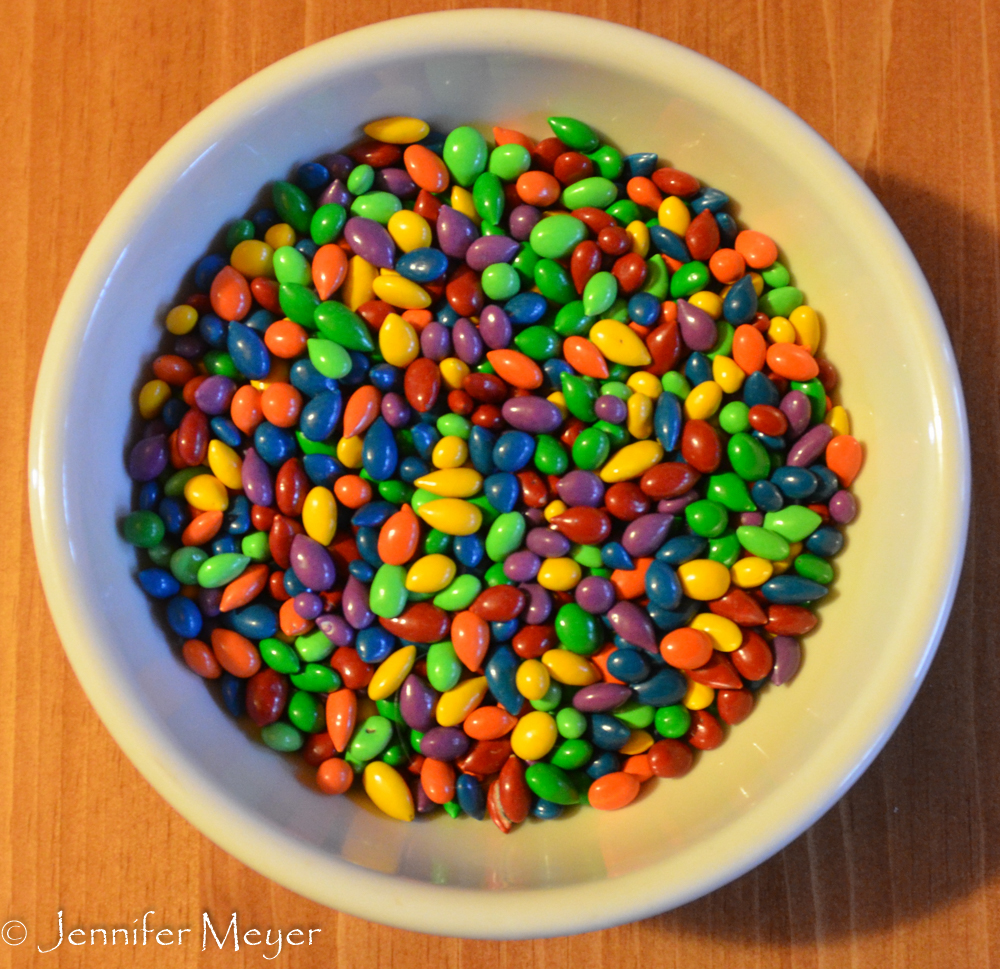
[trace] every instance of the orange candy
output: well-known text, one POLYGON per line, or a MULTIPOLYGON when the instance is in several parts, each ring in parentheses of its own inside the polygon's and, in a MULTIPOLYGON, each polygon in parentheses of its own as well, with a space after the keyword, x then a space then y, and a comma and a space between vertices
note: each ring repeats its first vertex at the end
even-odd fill
POLYGON ((498 376, 512 386, 522 389, 531 390, 540 387, 542 382, 542 371, 532 359, 517 351, 505 349, 489 351, 486 356, 498 376))
POLYGON ((308 335, 304 328, 288 319, 282 319, 271 324, 265 333, 264 340, 266 346, 271 353, 280 358, 287 359, 294 359, 306 350, 308 335))
POLYGON ((404 565, 410 560, 416 551, 420 534, 419 521, 410 504, 404 504, 399 512, 394 513, 382 526, 377 545, 378 553, 384 563, 390 565, 404 565))
POLYGON ((734 249, 724 248, 716 251, 711 257, 709 263, 709 268, 712 274, 717 280, 725 285, 729 285, 736 282, 745 274, 746 264, 744 257, 734 249))
POLYGON ((579 336, 571 336, 564 341, 563 348, 563 354, 566 362, 581 374, 600 379, 606 379, 609 375, 609 371, 606 358, 591 341, 579 336))
POLYGON ((187 525, 182 534, 181 541, 184 546, 197 546, 202 545, 212 540, 221 528, 223 521, 223 512, 218 510, 201 512, 187 525))
POLYGON ((455 771, 453 766, 447 762, 428 757, 423 762, 420 773, 421 785, 429 800, 436 804, 445 804, 452 800, 455 794, 455 771))
POLYGON ((318 249, 313 258, 311 265, 312 278, 318 294, 321 300, 327 300, 343 283, 347 275, 348 265, 347 255, 340 246, 333 244, 326 244, 318 249))
POLYGON ((299 390, 288 383, 277 381, 267 386, 261 395, 261 408, 264 418, 275 426, 283 428, 291 428, 296 426, 303 403, 302 396, 299 390))
POLYGON ((498 127, 494 126, 492 130, 495 142, 497 146, 514 143, 519 144, 526 148, 529 152, 533 150, 534 144, 530 138, 522 133, 515 130, 498 127))
POLYGON ((637 176, 630 179, 625 187, 629 198, 638 205, 644 206, 654 211, 658 209, 663 200, 663 195, 653 182, 649 178, 637 176))
POLYGON ((517 718, 513 716, 498 706, 487 706, 478 708, 466 718, 462 725, 465 732, 469 737, 478 740, 496 740, 508 734, 517 723, 517 718))
POLYGON ((370 501, 372 496, 371 486, 368 482, 356 475, 344 475, 337 480, 334 486, 334 492, 336 497, 346 508, 353 509, 359 508, 370 501))
POLYGON ((643 595, 645 590, 645 579, 646 573, 653 560, 652 558, 640 558, 635 563, 635 568, 631 570, 615 569, 610 577, 610 581, 615 589, 619 599, 633 599, 643 595))
POLYGON ((848 487, 856 477, 860 470, 863 460, 863 453, 861 445, 852 435, 838 435, 829 442, 826 449, 826 464, 837 476, 843 487, 848 487))
POLYGON ((269 578, 269 567, 265 564, 256 564, 248 567, 244 572, 225 587, 219 606, 221 612, 227 612, 246 605, 259 595, 266 588, 269 578))
POLYGON ((205 643, 199 640, 192 639, 185 642, 182 648, 182 655, 189 668, 201 677, 208 679, 215 679, 221 676, 222 670, 213 653, 205 643))
POLYGON ((713 641, 706 632, 688 627, 682 627, 666 634, 660 643, 660 653, 667 663, 678 669, 696 669, 704 665, 713 657, 713 641))
POLYGON ((487 622, 478 615, 470 611, 461 611, 453 617, 451 625, 451 638, 456 656, 472 672, 479 671, 490 641, 490 628, 487 622))
POLYGON ((649 759, 648 755, 644 753, 631 756, 626 761, 622 768, 625 773, 635 775, 642 784, 653 777, 653 773, 649 763, 649 759))
POLYGON ((255 388, 248 384, 239 388, 233 397, 230 407, 231 418, 241 432, 251 437, 263 418, 260 394, 255 388))
POLYGON ((403 152, 403 159, 407 172, 415 183, 420 187, 434 194, 444 191, 447 187, 450 180, 449 172, 442 159, 428 148, 418 144, 412 144, 403 152))
POLYGON ((744 230, 737 235, 734 245, 735 250, 744 258, 747 264, 754 269, 766 269, 774 263, 778 255, 777 247, 773 240, 765 234, 755 230, 744 230))
POLYGON ((518 196, 524 203, 541 207, 548 207, 558 200, 561 190, 560 184, 554 176, 541 171, 529 171, 520 175, 516 182, 516 191, 518 196))
POLYGON ((182 387, 195 376, 195 369, 189 361, 182 357, 170 354, 164 354, 154 360, 152 366, 153 375, 173 387, 182 387))
POLYGON ((381 392, 373 386, 367 385, 355 391, 348 401, 344 411, 343 426, 343 438, 349 438, 362 434, 375 420, 379 415, 381 403, 381 392))
POLYGON ((211 632, 211 643, 215 657, 222 669, 240 678, 249 678, 261 668, 261 659, 258 649, 250 640, 231 630, 217 628, 211 632))
POLYGON ((623 771, 617 771, 604 775, 592 783, 588 790, 588 800, 591 806, 600 810, 617 810, 626 806, 632 802, 638 794, 640 789, 640 780, 635 774, 623 771))
POLYGON ((335 748, 339 752, 346 750, 354 730, 357 717, 357 699, 353 690, 344 688, 330 694, 327 699, 326 708, 326 721, 327 729, 335 748))
POLYGON ((252 301, 250 288, 244 276, 230 266, 226 266, 217 273, 211 285, 210 299, 213 310, 221 319, 228 321, 241 320, 249 311, 252 301))
POLYGON ((762 370, 766 361, 767 347, 763 334, 755 326, 748 324, 744 324, 736 328, 734 335, 732 351, 733 359, 744 373, 749 374, 762 370))
POLYGON ((776 343, 767 348, 766 359, 768 365, 776 374, 789 380, 800 381, 808 381, 817 376, 819 372, 818 363, 809 351, 807 347, 790 343, 776 343))
POLYGON ((320 764, 317 770, 317 785, 323 793, 331 795, 339 795, 344 793, 350 788, 354 778, 354 773, 351 767, 343 760, 339 758, 330 758, 320 764))
POLYGON ((282 632, 288 636, 295 636, 303 634, 313 626, 312 621, 304 619, 294 610, 294 598, 289 598, 283 601, 279 609, 279 625, 282 632))

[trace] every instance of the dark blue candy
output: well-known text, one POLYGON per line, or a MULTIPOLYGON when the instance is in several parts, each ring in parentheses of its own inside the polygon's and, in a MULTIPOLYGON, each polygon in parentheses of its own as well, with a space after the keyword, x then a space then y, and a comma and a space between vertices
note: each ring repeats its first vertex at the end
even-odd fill
POLYGON ((681 601, 683 594, 680 581, 674 569, 662 561, 654 559, 647 569, 645 580, 645 590, 652 604, 670 612, 677 609, 681 601))
POLYGON ((664 391, 659 396, 654 413, 654 429, 658 440, 665 450, 672 451, 676 449, 683 431, 684 419, 681 402, 674 394, 668 391, 664 391))
POLYGON ((178 635, 185 639, 195 638, 200 632, 202 627, 202 615, 196 603, 184 596, 178 595, 168 601, 166 611, 167 621, 171 629, 178 635))
POLYGON ((728 212, 716 212, 715 216, 720 232, 720 247, 731 248, 740 230, 738 225, 733 217, 728 212))
POLYGON ((523 292, 513 297, 504 304, 503 308, 509 318, 511 323, 517 325, 526 325, 535 323, 543 317, 548 307, 546 298, 539 293, 523 292))
POLYGON ((460 564, 469 568, 474 568, 483 560, 484 552, 484 546, 482 540, 476 535, 468 535, 464 536, 455 536, 453 544, 453 553, 460 564))
POLYGON ((459 805, 465 813, 477 820, 483 820, 486 810, 486 796, 482 786, 478 780, 469 774, 461 774, 457 779, 455 785, 455 796, 459 805))
POLYGON ((210 551, 212 555, 228 554, 235 553, 239 550, 237 543, 234 537, 230 535, 226 535, 215 538, 210 545, 210 551))
POLYGON ((241 447, 242 442, 242 435, 239 429, 232 420, 226 417, 216 416, 210 422, 210 426, 214 435, 224 443, 233 448, 241 447))
POLYGON ((182 399, 172 398, 166 402, 161 412, 160 418, 168 428, 172 430, 178 427, 184 415, 189 409, 182 399))
POLYGON ((304 437, 311 441, 318 442, 323 442, 331 435, 341 415, 342 405, 342 398, 339 390, 335 392, 325 391, 313 397, 302 409, 299 421, 299 427, 304 437))
POLYGON ((629 299, 627 306, 628 315, 631 320, 643 326, 653 326, 659 318, 661 313, 661 303, 650 293, 637 293, 629 299))
POLYGON ((520 660, 509 646, 501 645, 493 654, 486 664, 484 671, 489 689, 500 704, 511 714, 518 715, 525 700, 516 687, 516 673, 520 660))
POLYGON ((256 230, 258 238, 262 238, 269 228, 278 223, 279 218, 276 212, 268 207, 257 211, 251 218, 256 230))
POLYGON ((449 305, 446 305, 437 311, 437 321, 449 328, 454 326, 455 322, 460 318, 460 314, 453 308, 449 305))
POLYGON ((418 248, 404 254, 397 259, 395 269, 401 276, 421 284, 435 281, 445 275, 448 269, 448 257, 442 251, 432 248, 418 248))
POLYGON ((371 368, 369 375, 372 385, 384 393, 396 389, 401 382, 401 372, 398 368, 386 363, 381 363, 371 368))
POLYGON ((411 455, 400 462, 399 469, 399 476, 406 483, 411 484, 421 477, 431 472, 431 467, 426 461, 419 457, 411 455))
POLYGON ((291 568, 284 570, 282 583, 285 591, 288 595, 293 597, 307 590, 305 585, 300 581, 291 568))
POLYGON ((314 194, 327 185, 331 180, 331 173, 325 166, 318 162, 309 162, 299 166, 296 172, 295 182, 303 191, 309 194, 314 194))
POLYGON ((493 473, 496 469, 493 458, 493 453, 496 442, 495 434, 475 424, 471 429, 468 441, 469 457, 474 467, 480 474, 487 476, 493 473))
POLYGON ((352 365, 351 370, 340 381, 343 385, 349 387, 358 386, 367 381, 370 368, 370 359, 363 353, 356 350, 349 350, 348 352, 352 365))
POLYGON ((311 261, 318 250, 316 243, 310 238, 303 238, 296 243, 294 248, 304 256, 307 260, 311 261))
POLYGON ((218 254, 210 254, 203 257, 194 267, 194 284, 197 291, 208 294, 216 274, 228 265, 228 259, 218 254))
POLYGON ((264 420, 254 432, 254 447, 259 456, 268 464, 274 466, 279 466, 296 453, 297 449, 297 443, 292 432, 276 426, 264 420))
POLYGON ((784 438, 780 437, 766 435, 759 431, 753 430, 750 435, 757 440, 769 450, 774 451, 779 451, 784 449, 785 445, 784 438))
POLYGON ((278 618, 276 612, 268 606, 261 603, 254 603, 243 608, 233 611, 233 628, 240 634, 250 639, 258 640, 274 636, 278 629, 278 618))
POLYGON ((394 514, 399 510, 397 506, 387 501, 372 501, 356 510, 351 518, 351 525, 358 527, 378 527, 384 524, 394 514))
POLYGON ((681 702, 687 691, 687 682, 682 673, 672 667, 664 667, 649 679, 633 686, 636 698, 639 703, 656 707, 668 706, 681 702))
POLYGON ((504 622, 494 621, 490 623, 491 635, 491 641, 495 643, 504 643, 509 642, 520 627, 520 621, 516 619, 512 619, 504 622))
POLYGON ((234 536, 243 535, 247 533, 252 525, 250 516, 251 508, 248 499, 243 495, 238 495, 231 501, 224 517, 224 528, 227 533, 234 536))
POLYGON ((657 153, 645 152, 629 154, 624 159, 627 174, 631 177, 649 177, 655 168, 658 158, 657 153))
POLYGON ((157 513, 163 521, 167 534, 178 534, 184 529, 190 520, 187 505, 176 498, 167 496, 161 500, 157 509, 157 513))
POLYGON ((686 203, 694 214, 698 214, 706 210, 717 213, 729 203, 729 196, 717 189, 705 186, 700 193, 686 203))
POLYGON ((426 461, 430 461, 435 447, 441 436, 435 427, 427 424, 419 423, 412 428, 413 443, 420 457, 426 461))
POLYGON ((779 488, 772 481, 758 480, 751 485, 750 494, 753 501, 762 512, 771 512, 781 510, 784 506, 784 498, 779 488))
POLYGON ((794 500, 804 500, 810 498, 816 491, 819 486, 819 481, 815 475, 806 468, 784 466, 775 470, 772 474, 770 480, 787 498, 794 500))
POLYGON ((805 542, 805 547, 808 552, 825 558, 829 558, 837 554, 842 549, 844 542, 843 534, 837 528, 830 526, 821 526, 808 537, 805 542))
POLYGON ((602 564, 609 568, 614 569, 631 570, 635 568, 633 559, 619 542, 608 542, 601 547, 602 564))
POLYGON ((763 404, 776 407, 780 401, 780 393, 774 383, 760 370, 749 375, 743 384, 743 401, 749 407, 763 404))
POLYGON ((390 655, 396 648, 396 638, 390 633, 379 625, 375 624, 358 632, 355 645, 358 655, 364 662, 374 664, 380 663, 390 655))
POLYGON ((750 323, 756 314, 758 302, 751 275, 747 274, 731 286, 723 301, 723 317, 734 326, 750 323))
POLYGON ((573 373, 572 367, 564 360, 556 358, 552 358, 542 363, 542 370, 547 385, 557 389, 561 388, 561 375, 564 373, 573 373))
POLYGON ((697 535, 680 535, 668 540, 659 550, 656 554, 656 559, 669 565, 674 568, 693 560, 703 558, 708 546, 706 539, 697 535))
POLYGON ((361 527, 355 537, 358 550, 362 558, 376 569, 380 568, 383 563, 377 549, 379 533, 379 529, 371 527, 361 527))
POLYGON ((350 574, 361 582, 370 583, 374 577, 376 569, 369 563, 360 558, 349 563, 348 570, 350 574))
POLYGON ((398 451, 393 430, 380 414, 365 433, 362 450, 362 460, 363 468, 374 481, 385 481, 392 478, 398 462, 398 451))
POLYGON ((151 511, 155 509, 160 500, 162 493, 162 489, 160 485, 156 480, 146 482, 140 487, 138 498, 138 509, 145 511, 151 511))
MULTIPOLYGON (((631 732, 625 724, 613 717, 606 714, 595 713, 590 716, 589 737, 594 745, 604 751, 617 751, 628 742, 631 732)), ((617 765, 610 770, 618 770, 617 765)))
POLYGON ((590 761, 585 770, 588 776, 595 780, 608 774, 616 772, 620 770, 620 757, 613 751, 618 748, 604 750, 590 761))
POLYGON ((198 331, 199 335, 205 343, 214 348, 219 349, 225 346, 227 333, 227 324, 214 314, 208 313, 200 318, 198 325, 198 331))
POLYGON ((220 690, 223 703, 228 712, 234 717, 238 718, 245 715, 245 698, 246 680, 224 672, 220 678, 220 690))
POLYGON ((650 228, 650 239, 656 249, 664 255, 684 264, 691 261, 690 255, 682 237, 663 226, 655 225, 650 228))
POLYGON ((535 438, 523 431, 506 431, 501 434, 493 450, 493 462, 499 471, 516 472, 527 466, 534 453, 536 445, 535 438))
POLYGON ((650 664, 643 652, 637 649, 617 649, 608 656, 607 663, 607 668, 610 675, 627 683, 632 684, 644 681, 650 675, 650 664))
POLYGON ((818 486, 812 497, 814 502, 826 503, 840 488, 839 481, 834 473, 824 465, 815 465, 807 469, 815 475, 818 481, 818 486))
POLYGON ((760 587, 760 591, 769 602, 780 604, 800 604, 814 601, 823 598, 829 591, 826 586, 800 576, 784 574, 774 577, 760 587))
POLYGON ((332 488, 335 482, 346 470, 342 464, 333 456, 324 454, 310 454, 304 456, 302 463, 307 476, 314 485, 332 488))
POLYGON ((502 514, 513 510, 520 495, 520 483, 514 475, 508 472, 498 472, 487 477, 483 484, 483 492, 492 507, 502 514))
POLYGON ((693 387, 713 379, 713 375, 712 362, 703 354, 697 351, 692 353, 687 362, 685 368, 685 376, 693 387))
POLYGON ((160 568, 149 568, 138 572, 138 578, 139 582, 144 591, 153 598, 166 599, 178 594, 180 590, 180 582, 169 572, 160 568))
POLYGON ((537 798, 531 809, 531 814, 535 817, 544 820, 559 818, 563 812, 563 806, 542 798, 537 798))
POLYGON ((264 309, 258 309, 244 319, 243 324, 260 336, 263 337, 270 326, 277 318, 275 315, 264 309))
POLYGON ((312 397, 325 392, 338 392, 338 386, 337 381, 321 374, 309 359, 303 359, 298 361, 291 367, 289 381, 295 387, 306 397, 312 397))

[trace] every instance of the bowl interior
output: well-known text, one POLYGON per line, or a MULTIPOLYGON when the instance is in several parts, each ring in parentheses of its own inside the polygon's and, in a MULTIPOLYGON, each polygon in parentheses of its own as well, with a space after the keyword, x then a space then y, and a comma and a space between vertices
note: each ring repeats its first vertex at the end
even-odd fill
POLYGON ((807 128, 747 82, 680 47, 605 23, 559 17, 560 40, 550 39, 550 14, 522 14, 492 19, 486 32, 471 13, 373 27, 308 49, 241 86, 189 125, 142 173, 103 225, 71 285, 54 328, 40 382, 33 451, 36 527, 45 586, 71 660, 95 705, 127 753, 174 805, 216 841, 255 868, 327 904, 377 920, 455 935, 541 935, 614 923, 680 903, 736 875, 785 843, 833 802, 879 749, 917 687, 939 633, 964 537, 964 417, 949 346, 923 279, 890 222, 843 163, 807 128), (302 781, 307 769, 254 743, 182 664, 134 580, 136 557, 112 526, 129 508, 132 490, 123 465, 139 375, 160 346, 162 315, 222 226, 248 212, 266 183, 357 138, 361 123, 384 114, 416 114, 443 131, 461 123, 503 124, 543 138, 550 113, 582 117, 625 152, 647 150, 732 195, 739 220, 776 238, 795 281, 824 319, 824 350, 843 376, 839 393, 867 454, 856 489, 861 512, 836 563, 835 592, 821 605, 821 627, 806 640, 804 667, 791 687, 765 688, 756 712, 682 781, 659 781, 625 812, 580 811, 556 824, 529 823, 505 838, 490 823, 439 819, 404 825, 383 818, 357 800, 323 797, 302 781), (476 920, 480 889, 491 889, 492 927, 476 920))

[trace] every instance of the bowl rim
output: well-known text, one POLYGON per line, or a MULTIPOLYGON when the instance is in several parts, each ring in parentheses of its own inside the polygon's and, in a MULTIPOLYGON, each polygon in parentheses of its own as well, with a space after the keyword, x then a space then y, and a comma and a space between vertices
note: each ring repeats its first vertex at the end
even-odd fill
POLYGON ((35 550, 45 595, 67 657, 95 710, 127 757, 166 801, 208 838, 257 872, 323 905, 387 925, 437 935, 502 939, 547 937, 596 930, 657 914, 698 898, 747 872, 792 841, 832 806, 864 772, 897 726, 922 682, 941 637, 957 589, 967 535, 971 481, 968 428, 960 380, 948 334, 928 284, 900 232, 864 182, 824 139, 789 109, 748 80, 708 58, 666 39, 615 23, 572 14, 525 10, 472 9, 426 13, 384 21, 336 35, 289 55, 241 82, 196 115, 143 166, 102 220, 71 277, 52 324, 36 384, 29 442, 29 500, 35 550), (59 379, 72 368, 106 281, 146 209, 168 192, 174 178, 258 104, 284 98, 318 78, 393 57, 468 49, 564 57, 622 69, 622 56, 632 73, 677 81, 683 71, 696 73, 701 87, 691 100, 736 98, 742 115, 771 126, 807 163, 822 169, 833 190, 839 189, 860 229, 881 242, 909 284, 913 318, 935 341, 939 356, 927 363, 939 421, 942 479, 956 499, 948 506, 950 539, 923 602, 919 641, 894 665, 906 674, 882 685, 879 710, 861 728, 833 730, 822 752, 782 786, 784 799, 764 798, 728 827, 706 838, 702 854, 716 863, 683 871, 670 859, 616 878, 616 892, 600 891, 601 881, 556 888, 491 891, 435 886, 371 871, 332 857, 317 858, 315 849, 275 830, 189 768, 183 754, 138 703, 93 632, 93 608, 75 577, 62 503, 65 422, 72 382, 59 379), (724 837, 730 845, 721 863, 711 850, 724 837), (483 903, 491 905, 491 925, 483 925, 483 903))

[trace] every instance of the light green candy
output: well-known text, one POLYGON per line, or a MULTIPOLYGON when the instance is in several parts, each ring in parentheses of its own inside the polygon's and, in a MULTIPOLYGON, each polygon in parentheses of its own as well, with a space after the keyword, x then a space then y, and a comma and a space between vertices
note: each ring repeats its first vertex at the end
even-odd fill
POLYGON ((789 542, 799 542, 806 538, 822 524, 822 519, 819 514, 803 506, 792 505, 778 511, 766 513, 764 520, 764 528, 780 535, 789 542))
POLYGON ((526 530, 526 524, 523 515, 515 510, 499 515, 490 526, 485 542, 486 555, 494 562, 500 562, 519 548, 523 540, 526 530))
POLYGON ((312 281, 310 265, 301 252, 290 246, 283 246, 274 251, 273 258, 273 266, 276 279, 280 283, 292 283, 302 285, 309 285, 312 281))
POLYGON ((446 588, 437 594, 432 601, 434 605, 445 610, 455 612, 467 609, 478 595, 482 587, 481 581, 475 576, 467 574, 458 577, 446 588))
POLYGON ((406 568, 402 566, 383 564, 376 573, 372 581, 369 594, 369 608, 377 615, 383 618, 395 618, 404 611, 408 596, 405 586, 406 568))

